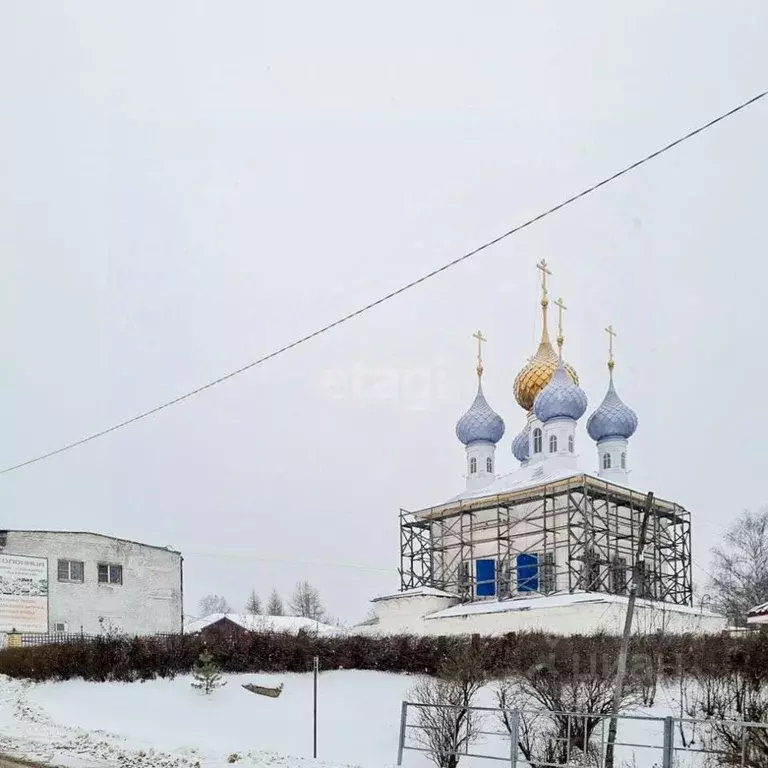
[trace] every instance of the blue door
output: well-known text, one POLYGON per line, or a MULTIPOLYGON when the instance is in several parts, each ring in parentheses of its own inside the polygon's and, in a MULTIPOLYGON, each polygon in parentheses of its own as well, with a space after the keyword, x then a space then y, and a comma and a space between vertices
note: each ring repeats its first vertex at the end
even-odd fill
POLYGON ((539 570, 538 557, 536 554, 522 553, 517 555, 517 582, 518 592, 537 592, 539 588, 539 570))
POLYGON ((496 567, 496 560, 488 559, 479 560, 476 560, 476 593, 477 597, 492 596, 496 595, 496 581, 495 577, 496 567))

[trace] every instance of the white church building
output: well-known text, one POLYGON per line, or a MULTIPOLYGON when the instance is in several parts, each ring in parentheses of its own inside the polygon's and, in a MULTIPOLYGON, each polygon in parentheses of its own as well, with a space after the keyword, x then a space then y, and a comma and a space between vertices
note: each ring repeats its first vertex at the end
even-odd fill
MULTIPOLYGON (((537 351, 516 377, 513 394, 526 415, 522 429, 510 445, 519 468, 505 475, 496 474, 496 450, 505 435, 505 423, 487 402, 483 393, 482 334, 478 331, 477 392, 474 402, 456 424, 456 435, 466 452, 466 488, 442 505, 400 513, 400 592, 374 599, 376 619, 363 629, 372 633, 456 634, 461 633, 498 634, 528 629, 568 634, 598 631, 619 632, 623 625, 633 564, 637 555, 647 493, 630 487, 630 440, 639 425, 635 412, 620 399, 614 382, 613 331, 609 325, 608 391, 586 420, 587 431, 597 455, 597 473, 579 468, 577 426, 589 407, 575 370, 563 357, 563 302, 558 300, 557 352, 551 344, 548 328, 547 264, 541 261, 543 334, 537 351)), ((690 512, 676 502, 654 497, 647 528, 635 620, 640 631, 719 631, 726 627, 725 617, 693 608, 690 512)))

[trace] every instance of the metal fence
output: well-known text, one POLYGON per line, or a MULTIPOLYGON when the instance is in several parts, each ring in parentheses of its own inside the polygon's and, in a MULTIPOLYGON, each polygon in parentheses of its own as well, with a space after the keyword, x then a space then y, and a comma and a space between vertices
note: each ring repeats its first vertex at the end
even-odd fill
MULTIPOLYGON (((434 763, 455 767, 458 762, 501 761, 514 768, 548 768, 556 766, 563 768, 605 768, 607 738, 611 715, 599 714, 514 710, 402 702, 397 765, 402 766, 405 751, 424 753, 434 763)), ((614 768, 633 766, 640 768, 694 768, 717 765, 744 768, 768 768, 768 723, 648 716, 623 714, 618 717, 618 736, 615 743, 614 768)))
MULTIPOLYGON (((85 643, 108 639, 108 635, 97 635, 81 633, 38 633, 30 634, 19 633, 8 635, 8 647, 27 647, 85 643)), ((169 641, 181 639, 181 634, 158 634, 145 636, 150 639, 157 639, 169 641)), ((125 636, 118 636, 125 639, 125 636)))
POLYGON ((58 644, 65 644, 85 642, 94 640, 97 636, 72 633, 45 633, 43 634, 21 634, 18 638, 20 647, 40 646, 58 644))

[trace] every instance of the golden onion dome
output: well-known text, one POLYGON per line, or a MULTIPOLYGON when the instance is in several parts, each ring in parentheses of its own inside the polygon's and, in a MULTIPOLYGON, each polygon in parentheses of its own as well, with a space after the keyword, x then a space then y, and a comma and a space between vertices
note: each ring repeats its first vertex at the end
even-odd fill
MULTIPOLYGON (((514 394, 517 402, 525 411, 530 411, 533 407, 534 401, 539 392, 548 384, 555 372, 559 360, 558 355, 553 348, 549 338, 546 322, 546 305, 542 301, 544 312, 544 323, 542 337, 537 353, 528 362, 518 374, 514 383, 514 394)), ((578 376, 574 368, 569 364, 565 363, 565 368, 573 382, 578 385, 578 376)))
MULTIPOLYGON (((538 350, 516 377, 513 387, 515 398, 519 405, 528 412, 532 409, 537 395, 549 383, 556 371, 560 357, 554 350, 550 341, 548 330, 548 310, 549 302, 547 288, 547 277, 552 274, 547 265, 546 260, 542 260, 537 266, 541 273, 541 283, 542 335, 538 350)), ((561 352, 564 341, 562 327, 562 310, 567 309, 560 298, 555 302, 559 310, 558 345, 561 352)), ((578 376, 574 368, 565 361, 564 366, 573 383, 578 385, 578 376)))

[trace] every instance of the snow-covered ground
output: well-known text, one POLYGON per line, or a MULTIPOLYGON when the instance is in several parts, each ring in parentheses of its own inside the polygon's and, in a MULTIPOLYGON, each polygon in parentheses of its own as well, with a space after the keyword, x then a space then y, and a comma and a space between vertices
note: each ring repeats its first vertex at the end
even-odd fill
MULTIPOLYGON (((313 684, 311 675, 244 675, 226 675, 227 685, 207 697, 191 688, 187 675, 173 680, 131 684, 73 681, 35 685, 0 677, 0 753, 80 768, 100 766, 184 767, 221 768, 232 753, 241 756, 240 765, 299 765, 312 757, 313 684), (242 689, 242 684, 250 682, 266 685, 285 684, 279 699, 264 698, 242 689)), ((364 672, 323 672, 319 679, 318 710, 318 755, 321 762, 334 765, 388 766, 396 762, 400 703, 414 679, 406 676, 364 672)), ((423 767, 423 757, 416 754, 408 764, 423 767)))
MULTIPOLYGON (((143 683, 91 683, 80 681, 32 684, 0 677, 0 753, 76 768, 194 768, 224 768, 230 755, 240 756, 236 763, 245 766, 312 766, 312 729, 313 683, 311 675, 244 675, 226 675, 227 685, 207 697, 191 688, 189 677, 143 683), (249 682, 270 686, 285 683, 282 695, 276 699, 261 697, 241 688, 249 682)), ((359 766, 385 768, 396 762, 401 703, 415 679, 409 676, 357 671, 322 672, 319 679, 318 755, 320 763, 329 766, 359 766)), ((619 740, 636 744, 661 744, 661 722, 631 721, 620 725, 619 740)), ((508 756, 508 742, 487 740, 473 752, 508 756)), ((660 691, 659 706, 653 711, 637 712, 658 717, 673 714, 671 697, 660 691)), ((660 752, 634 749, 638 766, 660 765, 660 752)), ((430 765, 423 754, 409 751, 405 757, 405 768, 426 768, 430 765)), ((495 763, 464 758, 462 768, 487 768, 495 763)), ((620 765, 632 765, 632 749, 619 751, 620 765)), ((495 706, 489 691, 484 691, 478 705, 495 706)), ((696 765, 688 759, 679 765, 696 765)))

